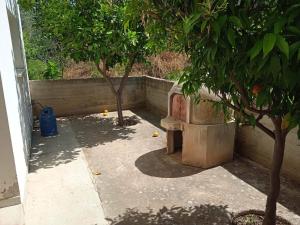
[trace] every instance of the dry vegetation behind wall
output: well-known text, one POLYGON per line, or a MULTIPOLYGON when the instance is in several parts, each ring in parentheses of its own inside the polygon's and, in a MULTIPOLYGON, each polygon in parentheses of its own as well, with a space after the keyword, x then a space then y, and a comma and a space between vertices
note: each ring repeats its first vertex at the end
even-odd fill
POLYGON ((151 64, 150 71, 148 72, 149 76, 162 78, 166 78, 167 75, 173 72, 181 71, 182 70, 188 65, 188 59, 186 55, 178 53, 172 52, 164 52, 156 56, 152 56, 147 60, 149 60, 151 64))
MULTIPOLYGON (((165 78, 167 79, 170 74, 175 73, 182 70, 186 67, 188 63, 188 59, 186 55, 178 53, 172 52, 164 52, 158 55, 152 56, 147 58, 148 63, 135 63, 132 69, 131 76, 144 75, 148 75, 154 77, 165 78)), ((90 78, 101 77, 98 72, 93 62, 81 62, 77 63, 73 61, 69 61, 64 69, 63 75, 63 79, 85 79, 90 78)), ((117 76, 120 74, 124 73, 124 68, 119 65, 109 72, 111 76, 117 76)))

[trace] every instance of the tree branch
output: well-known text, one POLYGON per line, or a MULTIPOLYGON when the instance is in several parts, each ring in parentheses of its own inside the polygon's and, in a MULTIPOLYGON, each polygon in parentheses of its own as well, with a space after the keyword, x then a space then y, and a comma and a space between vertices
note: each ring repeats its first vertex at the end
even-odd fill
MULTIPOLYGON (((263 118, 264 114, 260 114, 256 119, 256 126, 259 128, 272 138, 275 139, 275 135, 273 131, 272 131, 261 123, 259 121, 263 118)), ((218 95, 228 107, 234 110, 243 114, 243 116, 248 117, 250 116, 245 111, 240 108, 239 108, 234 105, 227 99, 225 94, 223 92, 222 96, 220 96, 218 95)))
POLYGON ((105 79, 106 79, 109 84, 110 88, 113 93, 113 94, 117 95, 117 91, 115 90, 114 85, 112 81, 110 76, 108 75, 107 74, 107 69, 106 60, 104 59, 102 60, 103 68, 101 68, 100 63, 101 62, 95 62, 97 68, 100 73, 101 74, 102 74, 105 79))
POLYGON ((257 119, 256 117, 256 122, 258 122, 263 118, 264 114, 259 114, 261 115, 258 115, 257 119))
POLYGON ((123 77, 122 77, 120 85, 118 91, 119 94, 122 93, 123 90, 126 82, 129 76, 129 74, 131 71, 135 61, 136 57, 136 55, 138 54, 134 53, 129 57, 129 62, 127 64, 125 68, 125 72, 123 77))
POLYGON ((237 81, 231 73, 229 77, 232 82, 233 82, 241 96, 241 100, 242 102, 249 111, 259 114, 268 115, 270 114, 270 110, 268 110, 258 109, 250 105, 249 101, 247 97, 247 93, 243 86, 240 84, 238 80, 237 81))
POLYGON ((272 138, 275 140, 275 135, 273 131, 272 131, 268 128, 259 122, 256 122, 256 126, 260 128, 262 130, 272 138))

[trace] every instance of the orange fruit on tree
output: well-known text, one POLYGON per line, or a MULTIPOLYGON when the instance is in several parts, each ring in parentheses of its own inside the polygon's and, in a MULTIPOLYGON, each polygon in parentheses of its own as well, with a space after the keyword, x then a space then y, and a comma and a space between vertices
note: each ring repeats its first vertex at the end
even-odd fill
POLYGON ((262 88, 263 90, 262 85, 259 84, 255 84, 252 88, 252 92, 254 95, 258 95, 262 90, 262 88))

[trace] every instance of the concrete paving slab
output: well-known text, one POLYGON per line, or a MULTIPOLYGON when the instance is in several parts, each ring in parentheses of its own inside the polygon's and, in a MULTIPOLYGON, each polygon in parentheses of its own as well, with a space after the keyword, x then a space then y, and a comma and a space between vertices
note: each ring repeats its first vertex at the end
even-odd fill
POLYGON ((59 135, 55 137, 47 138, 40 137, 39 132, 35 130, 33 140, 33 145, 30 163, 30 172, 28 176, 27 187, 27 191, 25 203, 25 219, 26 225, 105 225, 106 223, 99 198, 92 181, 84 156, 72 130, 68 119, 59 119, 59 135))
POLYGON ((8 207, 0 208, 0 225, 24 225, 24 216, 23 218, 24 213, 23 208, 21 204, 17 204, 17 205, 10 206, 8 207))
MULTIPOLYGON (((150 121, 146 112, 138 112, 125 111, 125 115, 129 117, 137 117, 139 121, 136 125, 124 128, 120 128, 114 125, 115 112, 104 118, 100 115, 93 115, 70 119, 71 125, 79 144, 83 149, 87 159, 89 167, 94 174, 98 192, 103 206, 105 217, 109 218, 110 224, 119 225, 156 225, 160 224, 173 225, 197 225, 214 224, 219 225, 228 224, 232 213, 250 209, 264 209, 265 205, 268 179, 266 170, 258 165, 239 159, 224 165, 205 170, 192 167, 184 166, 178 162, 178 157, 169 156, 164 154, 165 146, 165 133, 157 125, 159 120, 153 123, 148 122, 156 120, 151 116, 150 121), (160 131, 160 136, 156 138, 151 137, 154 131, 160 131)), ((283 182, 281 195, 278 206, 278 214, 286 218, 295 224, 300 224, 300 186, 284 179, 283 182)))

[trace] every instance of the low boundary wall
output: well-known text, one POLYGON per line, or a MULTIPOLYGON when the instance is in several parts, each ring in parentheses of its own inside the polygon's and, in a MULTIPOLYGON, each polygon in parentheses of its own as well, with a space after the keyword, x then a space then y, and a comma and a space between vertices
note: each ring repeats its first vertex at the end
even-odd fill
MULTIPOLYGON (((101 78, 98 79, 82 79, 68 80, 30 81, 30 87, 31 97, 34 102, 34 115, 37 116, 39 112, 40 107, 38 103, 44 106, 52 106, 57 116, 69 116, 79 114, 87 114, 103 112, 103 110, 116 111, 116 99, 105 79, 101 78)), ((124 89, 123 100, 123 109, 127 109, 139 107, 143 107, 145 104, 145 90, 146 92, 144 77, 129 77, 126 85, 124 89)), ((117 87, 121 80, 120 78, 114 78, 113 82, 117 87)))
POLYGON ((174 82, 162 79, 145 76, 146 96, 146 106, 148 110, 162 117, 166 116, 168 112, 168 93, 174 84, 174 82))
MULTIPOLYGON (((237 151, 242 155, 268 168, 272 167, 271 166, 274 144, 274 140, 258 128, 254 128, 251 126, 243 126, 238 129, 237 136, 237 151)), ((300 183, 300 141, 297 136, 297 130, 293 129, 288 135, 286 141, 286 146, 283 164, 282 169, 282 173, 295 180, 300 183)), ((266 118, 262 120, 263 124, 273 130, 273 126, 271 120, 266 118)))

